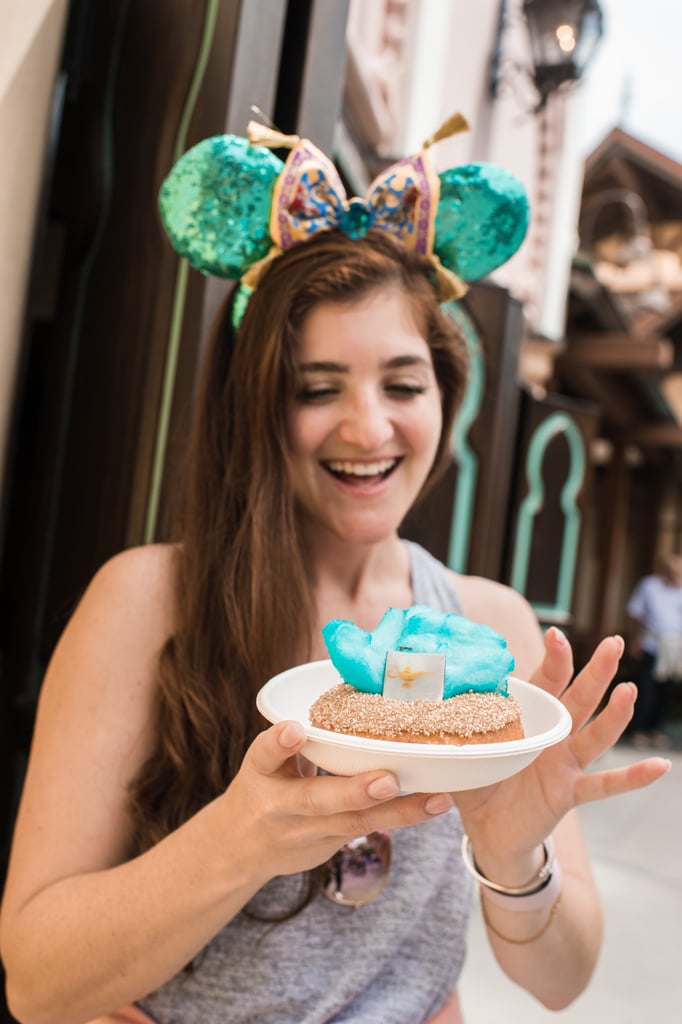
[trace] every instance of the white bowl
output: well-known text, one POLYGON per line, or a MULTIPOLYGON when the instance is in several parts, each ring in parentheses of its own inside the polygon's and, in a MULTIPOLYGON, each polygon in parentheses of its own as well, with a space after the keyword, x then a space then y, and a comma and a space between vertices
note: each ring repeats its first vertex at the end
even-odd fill
POLYGON ((571 717, 563 704, 540 688, 514 677, 509 678, 509 691, 519 702, 525 738, 520 740, 459 746, 375 740, 331 732, 310 725, 309 708, 320 695, 342 679, 329 660, 304 664, 282 672, 267 682, 257 695, 257 706, 264 717, 272 723, 294 719, 304 726, 308 738, 302 752, 313 764, 332 774, 346 776, 377 769, 388 769, 397 775, 403 792, 435 792, 473 789, 497 782, 522 770, 546 748, 564 739, 571 730, 571 717))

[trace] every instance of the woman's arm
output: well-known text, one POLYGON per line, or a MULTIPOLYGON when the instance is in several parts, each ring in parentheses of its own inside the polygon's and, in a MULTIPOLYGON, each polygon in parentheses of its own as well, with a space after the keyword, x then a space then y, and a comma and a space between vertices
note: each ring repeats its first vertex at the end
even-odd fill
POLYGON ((152 749, 157 654, 173 627, 169 549, 151 547, 128 552, 107 564, 94 579, 57 647, 43 687, 2 910, 0 938, 12 1013, 25 1024, 79 1023, 141 998, 182 969, 271 876, 305 870, 324 861, 349 838, 374 830, 416 824, 448 808, 447 798, 431 804, 425 796, 397 797, 397 780, 383 771, 345 779, 304 777, 296 756, 306 738, 300 725, 284 722, 263 732, 253 743, 234 782, 222 794, 148 852, 131 859, 127 788, 152 749))
POLYGON ((457 579, 466 614, 486 622, 507 637, 517 660, 517 674, 541 686, 564 701, 574 719, 572 733, 565 741, 545 751, 526 770, 499 784, 455 796, 478 865, 485 877, 508 887, 522 887, 537 874, 543 859, 541 842, 552 833, 563 875, 561 898, 553 911, 551 906, 529 911, 509 910, 482 895, 490 940, 496 957, 507 974, 553 1010, 566 1006, 585 988, 596 964, 602 936, 601 907, 575 809, 579 804, 650 784, 668 770, 670 763, 655 757, 623 769, 586 773, 587 767, 615 743, 631 718, 636 691, 631 683, 620 684, 614 690, 605 709, 596 714, 615 673, 624 645, 618 636, 601 642, 589 663, 567 690, 572 674, 572 652, 564 636, 557 629, 549 629, 544 639, 528 603, 513 591, 487 581, 457 579))
POLYGON ((20 1020, 80 1019, 148 990, 186 963, 227 910, 219 904, 226 896, 216 882, 221 866, 214 844, 206 841, 219 830, 214 807, 150 852, 125 864, 131 842, 126 788, 150 752, 154 681, 157 655, 172 627, 169 549, 152 547, 122 554, 103 567, 92 582, 59 643, 42 688, 31 755, 16 830, 3 905, 1 939, 11 1006, 20 1020))

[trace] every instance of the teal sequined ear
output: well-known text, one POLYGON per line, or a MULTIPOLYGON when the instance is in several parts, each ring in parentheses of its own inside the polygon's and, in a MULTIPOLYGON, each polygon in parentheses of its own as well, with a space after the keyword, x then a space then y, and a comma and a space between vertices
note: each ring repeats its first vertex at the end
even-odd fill
POLYGON ((517 251, 525 236, 529 221, 529 205, 525 190, 521 182, 502 168, 492 164, 474 163, 448 169, 439 175, 441 186, 435 229, 434 251, 444 265, 466 281, 473 281, 486 275, 509 259, 517 251))
POLYGON ((267 255, 272 245, 269 226, 273 188, 284 164, 264 146, 251 146, 246 138, 229 135, 207 138, 184 154, 174 166, 162 185, 159 197, 160 214, 173 247, 195 267, 205 273, 232 279, 239 279, 250 266, 267 255))

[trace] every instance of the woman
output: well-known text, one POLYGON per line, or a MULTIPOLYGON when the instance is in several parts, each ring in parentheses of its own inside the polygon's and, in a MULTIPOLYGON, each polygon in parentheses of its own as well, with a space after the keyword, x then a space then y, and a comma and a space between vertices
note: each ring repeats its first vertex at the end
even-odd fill
POLYGON ((466 830, 478 872, 507 892, 542 877, 547 838, 553 833, 564 880, 550 906, 484 899, 493 949, 504 971, 553 1009, 565 1006, 586 986, 598 955, 601 924, 598 900, 574 811, 577 804, 648 784, 666 772, 669 762, 653 757, 627 769, 583 773, 587 765, 616 742, 632 714, 634 686, 617 685, 604 711, 591 720, 615 672, 623 641, 607 637, 569 689, 571 649, 557 629, 543 637, 527 602, 503 585, 453 574, 397 535, 402 519, 442 466, 465 375, 462 342, 435 299, 429 261, 406 252, 382 231, 353 240, 334 229, 286 252, 267 267, 235 336, 227 309, 207 355, 191 443, 179 543, 129 550, 98 572, 56 649, 43 689, 3 907, 1 939, 11 1008, 21 1022, 80 1022, 109 1014, 108 1020, 304 1022, 460 1022, 455 988, 463 957, 471 881, 458 852, 466 830), (319 630, 330 618, 344 617, 372 630, 388 606, 407 607, 417 601, 464 614, 505 634, 516 658, 516 672, 562 698, 574 717, 574 732, 516 777, 467 793, 400 796, 396 778, 382 770, 347 778, 317 777, 299 756, 304 730, 293 721, 262 729, 254 696, 270 675, 299 662, 326 656, 319 630), (314 872, 346 843, 381 829, 394 833, 391 874, 383 893, 356 912, 325 899, 314 872))

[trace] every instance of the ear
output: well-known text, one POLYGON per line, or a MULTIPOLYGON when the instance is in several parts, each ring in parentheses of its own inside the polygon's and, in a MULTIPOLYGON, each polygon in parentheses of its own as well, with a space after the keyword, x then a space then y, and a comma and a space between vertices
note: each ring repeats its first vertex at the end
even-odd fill
POLYGON ((441 184, 435 232, 434 250, 442 262, 462 278, 469 281, 481 278, 505 262, 517 251, 525 236, 529 221, 529 206, 525 188, 519 180, 499 166, 485 163, 473 163, 448 169, 439 175, 441 184))
POLYGON ((173 247, 197 269, 205 273, 238 280, 250 265, 266 256, 272 245, 269 228, 272 195, 275 183, 284 165, 270 150, 262 146, 252 146, 245 137, 222 135, 205 139, 184 154, 173 167, 160 189, 159 208, 162 221, 173 247))

